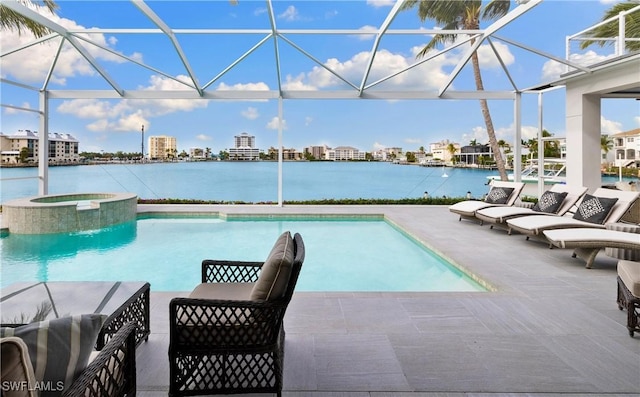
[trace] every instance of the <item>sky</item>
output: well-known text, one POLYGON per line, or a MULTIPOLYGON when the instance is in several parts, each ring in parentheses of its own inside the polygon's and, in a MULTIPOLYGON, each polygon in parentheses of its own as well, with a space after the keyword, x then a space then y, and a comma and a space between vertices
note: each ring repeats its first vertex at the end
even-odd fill
MULTIPOLYGON (((49 132, 68 133, 80 140, 80 152, 139 152, 141 148, 141 128, 144 124, 145 136, 164 135, 177 137, 178 152, 195 147, 211 149, 214 154, 234 146, 233 136, 246 132, 256 137, 256 146, 264 150, 278 145, 278 101, 187 100, 54 99, 50 101, 49 132)), ((300 150, 310 145, 351 146, 367 152, 387 147, 399 147, 408 152, 445 139, 465 145, 472 141, 489 142, 478 100, 291 100, 283 101, 283 146, 300 150)), ((189 74, 164 34, 136 35, 116 32, 93 34, 89 38, 117 53, 151 66, 153 70, 142 68, 111 53, 88 46, 95 59, 126 90, 178 89, 189 74)), ((39 88, 51 72, 50 89, 110 89, 104 79, 68 44, 61 48, 58 62, 51 68, 60 41, 49 41, 15 52, 11 50, 34 40, 29 34, 3 31, 0 40, 1 49, 0 72, 2 78, 39 88)), ((563 59, 565 58, 565 38, 598 22, 615 1, 607 0, 566 1, 546 0, 499 31, 498 35, 563 59)), ((315 1, 276 1, 272 4, 278 29, 360 29, 364 32, 382 25, 395 1, 389 0, 315 1)), ((240 0, 236 6, 227 1, 147 1, 146 4, 172 29, 267 29, 270 25, 265 1, 240 0)), ((289 35, 290 42, 355 85, 359 85, 375 41, 373 34, 354 35, 289 35)), ((177 39, 201 85, 212 80, 264 38, 262 33, 225 35, 176 34, 177 39)), ((151 21, 128 1, 71 1, 59 0, 57 15, 42 13, 67 29, 90 28, 155 28, 151 21)), ((278 85, 272 41, 266 42, 210 85, 207 91, 276 90, 278 85)), ((562 64, 494 38, 492 42, 519 90, 556 80, 565 69, 562 64)), ((279 41, 283 89, 334 90, 351 88, 287 42, 279 41)), ((372 89, 438 92, 469 46, 465 44, 385 81, 372 89)), ((415 57, 433 36, 393 34, 382 37, 367 82, 374 82, 403 70, 420 60, 415 57)), ((640 128, 640 103, 631 99, 602 99, 601 133, 611 134, 640 128)), ((478 50, 485 90, 514 90, 490 45, 485 42, 478 50)), ((559 138, 565 135, 564 89, 544 93, 543 127, 559 138)), ((514 142, 514 101, 496 100, 488 102, 497 138, 514 142)), ((10 135, 24 129, 39 130, 38 114, 4 106, 1 110, 0 132, 10 135)), ((30 109, 38 109, 38 92, 2 82, 0 94, 1 104, 30 109)), ((539 125, 538 94, 524 94, 522 105, 523 139, 534 138, 539 125)), ((582 51, 576 43, 571 46, 571 62, 596 63, 612 55, 613 47, 592 46, 582 51)), ((420 21, 414 9, 399 13, 389 29, 440 29, 434 21, 420 21)), ((450 91, 475 91, 470 62, 453 82, 450 91)))

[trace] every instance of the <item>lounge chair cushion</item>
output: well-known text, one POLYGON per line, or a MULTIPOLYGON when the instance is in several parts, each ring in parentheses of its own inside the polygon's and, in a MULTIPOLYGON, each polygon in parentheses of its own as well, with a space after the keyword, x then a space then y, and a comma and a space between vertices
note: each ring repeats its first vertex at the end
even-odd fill
POLYGON ((285 294, 291 271, 294 259, 294 246, 291 234, 288 230, 280 236, 273 247, 267 259, 263 265, 259 276, 250 294, 250 300, 265 301, 281 298, 285 294))
POLYGON ((534 211, 547 213, 556 214, 560 208, 568 193, 566 192, 561 192, 546 191, 542 195, 538 201, 533 207, 534 211))
POLYGON ((484 201, 493 204, 506 204, 509 200, 510 197, 514 190, 514 188, 500 187, 492 187, 484 201))
MULTIPOLYGON (((58 396, 65 387, 70 387, 77 376, 85 369, 103 323, 107 316, 99 314, 85 314, 35 322, 14 328, 6 327, 0 329, 0 336, 13 336, 21 338, 27 346, 36 381, 43 382, 58 396)), ((50 395, 41 389, 41 396, 50 395)))
POLYGON ((201 283, 190 293, 189 298, 198 299, 221 300, 250 300, 251 293, 256 283, 242 282, 240 283, 201 283))
POLYGON ((619 260, 617 267, 617 271, 618 275, 629 291, 636 297, 640 298, 640 262, 631 261, 627 260, 619 260))
POLYGON ((618 200, 618 198, 610 198, 593 196, 586 193, 583 199, 574 215, 574 219, 596 224, 604 224, 613 207, 618 200))
POLYGON ((35 379, 31 362, 29 358, 27 346, 21 338, 15 337, 5 337, 1 339, 1 346, 0 357, 1 361, 0 370, 0 378, 3 382, 10 382, 14 385, 27 385, 30 387, 21 387, 13 389, 11 391, 3 389, 7 396, 16 397, 36 397, 35 384, 35 379))

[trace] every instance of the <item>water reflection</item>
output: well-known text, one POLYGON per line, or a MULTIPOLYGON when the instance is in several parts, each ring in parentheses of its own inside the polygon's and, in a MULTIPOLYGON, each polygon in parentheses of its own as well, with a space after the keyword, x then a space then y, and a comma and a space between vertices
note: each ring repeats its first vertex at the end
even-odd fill
POLYGON ((106 251, 128 245, 136 239, 137 231, 137 221, 132 221, 96 230, 70 233, 42 234, 35 235, 31 234, 14 234, 10 233, 0 238, 1 256, 3 262, 8 260, 24 262, 29 261, 45 262, 56 259, 75 256, 85 251, 106 251))

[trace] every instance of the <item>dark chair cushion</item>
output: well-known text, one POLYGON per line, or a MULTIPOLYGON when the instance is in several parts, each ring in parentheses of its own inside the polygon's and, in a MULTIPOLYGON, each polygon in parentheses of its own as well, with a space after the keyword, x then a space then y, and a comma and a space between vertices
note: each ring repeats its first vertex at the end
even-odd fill
POLYGON ((514 190, 514 188, 498 187, 492 187, 484 201, 493 204, 506 204, 509 200, 510 197, 514 190))
POLYGON ((557 213, 561 206, 568 193, 564 192, 558 193, 560 192, 545 191, 542 195, 538 201, 533 207, 533 211, 555 214, 557 213))
POLYGON ((294 248, 293 239, 290 232, 286 231, 280 236, 273 247, 267 259, 263 265, 259 276, 250 294, 250 299, 257 301, 266 301, 281 298, 285 293, 289 280, 294 259, 294 248))
POLYGON ((606 198, 593 196, 586 193, 573 218, 579 220, 596 224, 604 224, 613 207, 618 200, 618 198, 606 198))

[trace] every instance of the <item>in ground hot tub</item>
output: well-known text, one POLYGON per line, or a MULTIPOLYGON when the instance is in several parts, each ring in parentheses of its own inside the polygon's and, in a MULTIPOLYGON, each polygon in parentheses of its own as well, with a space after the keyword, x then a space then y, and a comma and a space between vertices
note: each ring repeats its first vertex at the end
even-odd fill
POLYGON ((136 219, 137 209, 137 195, 132 193, 76 193, 70 194, 39 196, 12 200, 2 204, 2 227, 8 229, 10 233, 23 234, 39 234, 62 233, 97 229, 129 221, 136 219))

